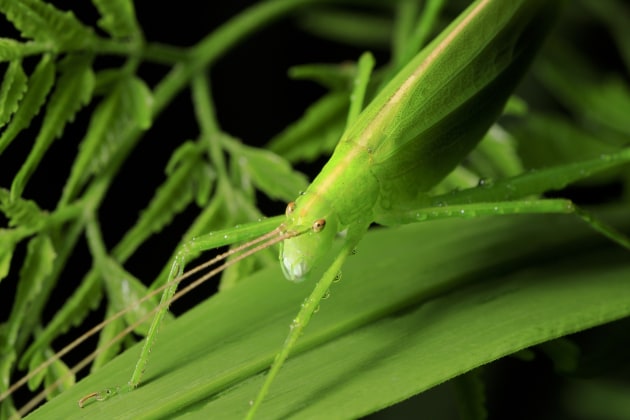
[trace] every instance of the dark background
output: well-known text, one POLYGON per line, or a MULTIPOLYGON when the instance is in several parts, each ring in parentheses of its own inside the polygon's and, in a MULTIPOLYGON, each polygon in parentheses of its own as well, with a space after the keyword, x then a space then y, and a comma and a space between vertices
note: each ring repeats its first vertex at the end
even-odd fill
MULTIPOLYGON (((302 114, 305 107, 325 91, 311 82, 289 80, 286 74, 289 67, 298 64, 318 62, 336 63, 357 58, 363 49, 343 46, 308 35, 289 20, 282 20, 257 33, 230 51, 211 70, 213 90, 219 121, 225 131, 249 144, 260 146, 302 114)), ((163 179, 164 169, 171 154, 182 141, 196 138, 198 134, 188 91, 184 91, 157 120, 123 168, 100 210, 100 218, 107 245, 112 247, 136 220, 139 210, 144 208, 163 179)), ((549 410, 558 398, 558 386, 564 380, 553 372, 550 362, 542 356, 530 363, 508 358, 495 363, 487 370, 490 419, 554 418, 549 410)), ((147 40, 185 47, 195 44, 217 26, 255 2, 240 0, 213 2, 136 2, 137 16, 147 40)), ((44 209, 54 209, 76 153, 76 148, 85 131, 92 105, 79 114, 75 123, 67 127, 64 136, 56 141, 25 190, 24 197, 35 200, 44 209)), ((191 208, 128 261, 126 268, 140 279, 153 279, 162 266, 154 261, 166 261, 182 233, 198 210, 191 208)), ((424 418, 456 419, 451 389, 447 384, 383 413, 377 414, 374 418, 409 418, 422 413, 424 418)), ((47 315, 51 316, 76 286, 90 265, 90 257, 84 245, 80 246, 51 301, 47 315)), ((7 188, 29 150, 37 130, 22 134, 0 157, 0 186, 7 188)), ((83 22, 95 26, 98 16, 91 3, 86 1, 52 1, 63 10, 72 10, 83 22)), ((0 286, 0 319, 5 319, 9 312, 19 264, 17 255, 10 276, 0 286)), ((169 70, 162 65, 142 65, 140 75, 153 87, 169 70)), ((269 215, 283 213, 285 203, 262 202, 264 212, 269 215)), ((584 40, 607 36, 597 25, 585 26, 584 40)), ((198 291, 195 298, 175 306, 174 310, 179 313, 211 291, 198 291)), ((103 68, 121 63, 121 58, 103 57, 96 62, 103 68)), ((0 36, 16 36, 9 24, 0 19, 0 36)), ((300 167, 313 177, 321 163, 300 167)), ((381 64, 388 58, 385 51, 374 51, 381 64)), ((614 64, 605 51, 597 51, 599 55, 614 64)), ((72 338, 81 331, 67 334, 72 338)), ((96 321, 103 312, 97 310, 96 321)), ((39 127, 40 117, 33 126, 39 127)))

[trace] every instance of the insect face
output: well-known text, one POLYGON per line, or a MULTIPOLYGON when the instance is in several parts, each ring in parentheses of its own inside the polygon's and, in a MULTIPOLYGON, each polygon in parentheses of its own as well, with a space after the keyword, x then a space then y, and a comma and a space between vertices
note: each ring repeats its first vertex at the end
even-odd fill
POLYGON ((298 282, 302 280, 331 248, 336 232, 337 222, 335 217, 329 214, 327 218, 317 217, 313 218, 310 214, 316 214, 320 216, 324 213, 323 209, 310 209, 311 211, 301 211, 297 204, 292 202, 287 207, 286 213, 287 219, 285 226, 288 231, 301 232, 297 236, 287 239, 281 243, 280 256, 281 266, 284 274, 287 279, 298 282))

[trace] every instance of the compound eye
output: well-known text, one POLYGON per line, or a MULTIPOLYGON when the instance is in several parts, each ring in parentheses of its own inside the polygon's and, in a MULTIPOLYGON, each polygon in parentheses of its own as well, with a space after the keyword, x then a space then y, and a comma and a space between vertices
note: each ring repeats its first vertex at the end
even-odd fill
POLYGON ((296 206, 295 202, 289 202, 286 208, 285 213, 288 216, 292 214, 295 210, 296 206))
POLYGON ((326 220, 324 219, 319 219, 315 221, 312 226, 312 230, 315 232, 319 232, 323 230, 326 224, 326 220))

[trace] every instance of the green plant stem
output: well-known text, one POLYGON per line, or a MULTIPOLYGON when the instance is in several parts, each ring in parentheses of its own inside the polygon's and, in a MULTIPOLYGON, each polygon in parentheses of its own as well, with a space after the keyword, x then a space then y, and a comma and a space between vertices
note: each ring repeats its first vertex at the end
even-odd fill
POLYGON ((219 180, 228 179, 226 165, 219 139, 220 134, 220 130, 211 96, 211 90, 206 75, 198 75, 193 80, 192 87, 193 101, 195 113, 201 131, 202 141, 207 144, 210 157, 213 163, 218 176, 219 180))
MULTIPOLYGON (((157 117, 177 94, 187 86, 193 77, 203 71, 224 53, 248 35, 272 21, 308 4, 320 2, 322 0, 276 0, 255 6, 232 19, 210 34, 191 50, 192 54, 202 54, 192 62, 184 62, 174 68, 156 87, 153 118, 157 117)), ((119 169, 142 136, 143 130, 135 128, 129 130, 109 165, 91 181, 80 200, 83 204, 83 213, 88 214, 97 211, 119 169)), ((56 284, 67 259, 74 248, 85 226, 85 219, 75 220, 65 231, 62 249, 58 254, 57 261, 47 283, 51 288, 56 284)), ((130 54, 130 45, 114 42, 103 42, 104 51, 112 53, 130 54)), ((147 50, 151 55, 164 57, 169 54, 173 56, 179 53, 174 49, 153 44, 147 50)), ((40 313, 49 295, 49 290, 43 292, 40 301, 33 306, 34 313, 40 313)), ((43 45, 33 43, 31 47, 33 51, 42 52, 43 45)), ((93 269, 87 275, 93 275, 93 269)), ((38 320, 39 316, 32 317, 38 320)), ((59 207, 55 212, 60 211, 59 207)))

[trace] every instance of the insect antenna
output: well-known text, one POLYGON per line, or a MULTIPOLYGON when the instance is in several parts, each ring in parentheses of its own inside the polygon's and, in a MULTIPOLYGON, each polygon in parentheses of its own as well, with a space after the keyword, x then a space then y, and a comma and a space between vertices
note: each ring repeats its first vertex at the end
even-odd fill
MULTIPOLYGON (((34 376, 68 353, 89 338, 99 332, 107 325, 168 288, 222 261, 226 261, 205 274, 175 294, 170 301, 161 303, 132 324, 128 326, 108 342, 91 353, 75 365, 65 374, 32 398, 29 402, 19 409, 18 415, 23 416, 35 407, 71 375, 75 374, 88 365, 101 353, 122 339, 163 308, 167 308, 172 303, 203 283, 219 274, 227 268, 248 257, 260 251, 292 237, 297 236, 304 232, 286 231, 282 225, 277 228, 252 240, 237 246, 203 263, 198 265, 154 290, 124 309, 98 324, 66 346, 12 385, 0 395, 1 402, 26 383, 34 376), (231 260, 226 259, 234 255, 231 260)), ((82 398, 83 402, 91 398, 96 398, 98 393, 82 398)))

